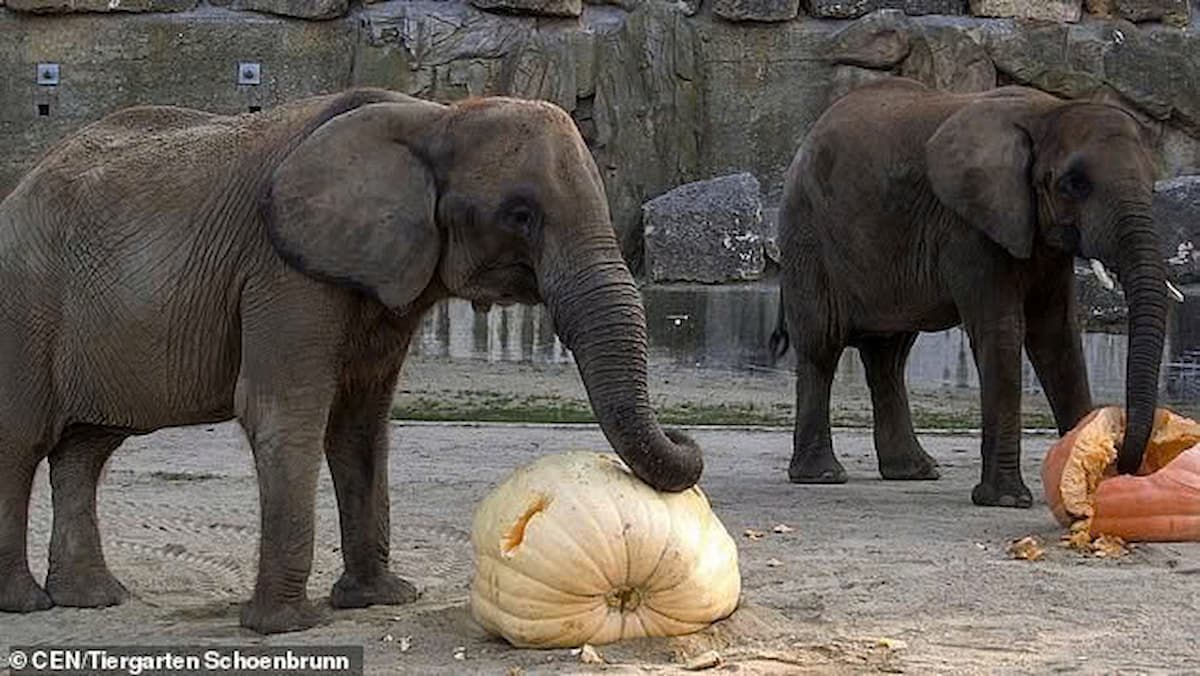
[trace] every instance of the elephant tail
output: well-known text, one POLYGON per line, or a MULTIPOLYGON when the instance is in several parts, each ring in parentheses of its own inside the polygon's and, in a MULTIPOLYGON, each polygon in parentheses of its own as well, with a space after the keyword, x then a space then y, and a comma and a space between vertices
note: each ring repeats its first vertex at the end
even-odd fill
POLYGON ((786 322, 784 310, 783 294, 781 289, 779 296, 776 325, 769 339, 769 350, 773 363, 782 358, 787 352, 790 346, 790 338, 786 322))

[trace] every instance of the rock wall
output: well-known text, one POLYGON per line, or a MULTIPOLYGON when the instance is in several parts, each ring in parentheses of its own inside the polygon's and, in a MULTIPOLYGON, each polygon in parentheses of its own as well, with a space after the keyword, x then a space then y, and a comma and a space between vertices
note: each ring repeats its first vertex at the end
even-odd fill
POLYGON ((230 113, 266 108, 297 97, 359 85, 383 86, 438 100, 499 93, 553 100, 574 115, 605 177, 617 227, 630 260, 640 268, 642 203, 683 183, 747 170, 759 181, 768 207, 778 200, 783 172, 807 129, 833 98, 860 82, 900 73, 951 90, 972 91, 1009 83, 1028 84, 1062 96, 1117 101, 1135 111, 1152 131, 1162 179, 1200 170, 1200 0, 1117 0, 587 0, 438 0, 0 0, 0 177, 0 195, 7 193, 46 148, 64 135, 112 110, 132 104, 171 103, 230 113), (56 84, 39 83, 39 64, 58 64, 56 84), (257 75, 240 67, 257 63, 257 75))

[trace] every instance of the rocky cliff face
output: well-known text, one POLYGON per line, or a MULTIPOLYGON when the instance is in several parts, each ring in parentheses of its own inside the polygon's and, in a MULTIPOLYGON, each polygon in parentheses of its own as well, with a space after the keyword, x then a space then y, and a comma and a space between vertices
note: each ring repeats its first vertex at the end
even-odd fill
POLYGON ((1151 129, 1163 179, 1200 170, 1200 12, 1183 0, 784 0, 607 0, 407 0, 380 2, 321 0, 9 0, 0 17, 0 194, 7 193, 44 150, 62 136, 110 111, 132 104, 171 103, 230 113, 258 110, 296 97, 358 85, 382 86, 438 100, 499 93, 552 100, 574 115, 605 177, 617 227, 630 262, 641 268, 642 203, 686 182, 746 171, 759 181, 766 206, 776 203, 783 173, 804 133, 832 99, 864 81, 899 73, 950 90, 973 91, 1010 83, 1028 84, 1064 97, 1111 100, 1131 108, 1151 129), (56 84, 38 83, 39 63, 59 65, 56 84), (258 76, 244 79, 240 63, 257 64, 258 76))

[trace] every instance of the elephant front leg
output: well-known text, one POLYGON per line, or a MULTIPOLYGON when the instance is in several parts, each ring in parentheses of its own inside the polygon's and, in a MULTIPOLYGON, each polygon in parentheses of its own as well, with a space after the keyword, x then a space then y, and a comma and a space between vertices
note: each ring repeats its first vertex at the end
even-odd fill
POLYGON ((1052 409, 1060 435, 1067 434, 1093 407, 1086 364, 1083 354, 1080 324, 1076 313, 1073 268, 1068 264, 1055 273, 1057 278, 1045 288, 1037 289, 1025 303, 1026 326, 1025 346, 1028 355, 1052 409))
POLYGON ((241 624, 260 633, 268 634, 299 630, 315 626, 324 620, 326 614, 308 601, 307 586, 313 559, 314 535, 314 508, 324 426, 329 407, 307 408, 263 392, 238 396, 249 401, 240 418, 253 450, 259 486, 261 527, 258 574, 252 599, 242 607, 241 624))
POLYGON ((46 589, 56 605, 72 607, 103 607, 121 604, 129 597, 128 591, 110 572, 103 555, 96 508, 97 485, 106 462, 126 436, 98 429, 85 427, 68 430, 51 453, 49 458, 53 505, 53 521, 46 589))
POLYGON ((332 588, 331 602, 334 607, 347 608, 409 603, 420 596, 414 585, 389 572, 390 528, 388 481, 388 436, 387 421, 398 368, 381 381, 367 385, 343 386, 335 401, 330 417, 325 446, 326 457, 338 499, 344 572, 332 588))
POLYGON ((1020 467, 1021 447, 1020 403, 1021 399, 1021 351, 1023 324, 1020 315, 970 321, 967 326, 981 383, 983 426, 982 452, 983 466, 981 482, 973 489, 972 500, 976 505, 1027 508, 1032 505, 1032 495, 1023 480, 1020 467))

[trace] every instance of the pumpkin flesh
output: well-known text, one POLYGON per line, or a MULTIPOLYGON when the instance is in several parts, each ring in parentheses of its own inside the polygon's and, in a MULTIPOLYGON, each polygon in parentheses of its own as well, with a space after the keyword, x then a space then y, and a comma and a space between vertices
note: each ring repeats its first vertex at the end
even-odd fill
POLYGON ((1117 475, 1115 467, 1117 445, 1123 437, 1125 424, 1124 411, 1118 407, 1106 407, 1092 412, 1050 449, 1043 463, 1042 474, 1046 500, 1059 523, 1095 537, 1102 535, 1117 536, 1129 541, 1200 541, 1200 423, 1161 408, 1156 411, 1154 428, 1139 469, 1135 475, 1117 475))
POLYGON ((484 629, 522 647, 570 647, 647 636, 671 636, 695 632, 732 613, 741 595, 736 546, 697 486, 680 493, 660 493, 635 478, 615 455, 583 452, 547 456, 513 474, 481 501, 473 521, 472 542, 475 554, 475 573, 471 587, 471 614, 484 629))

